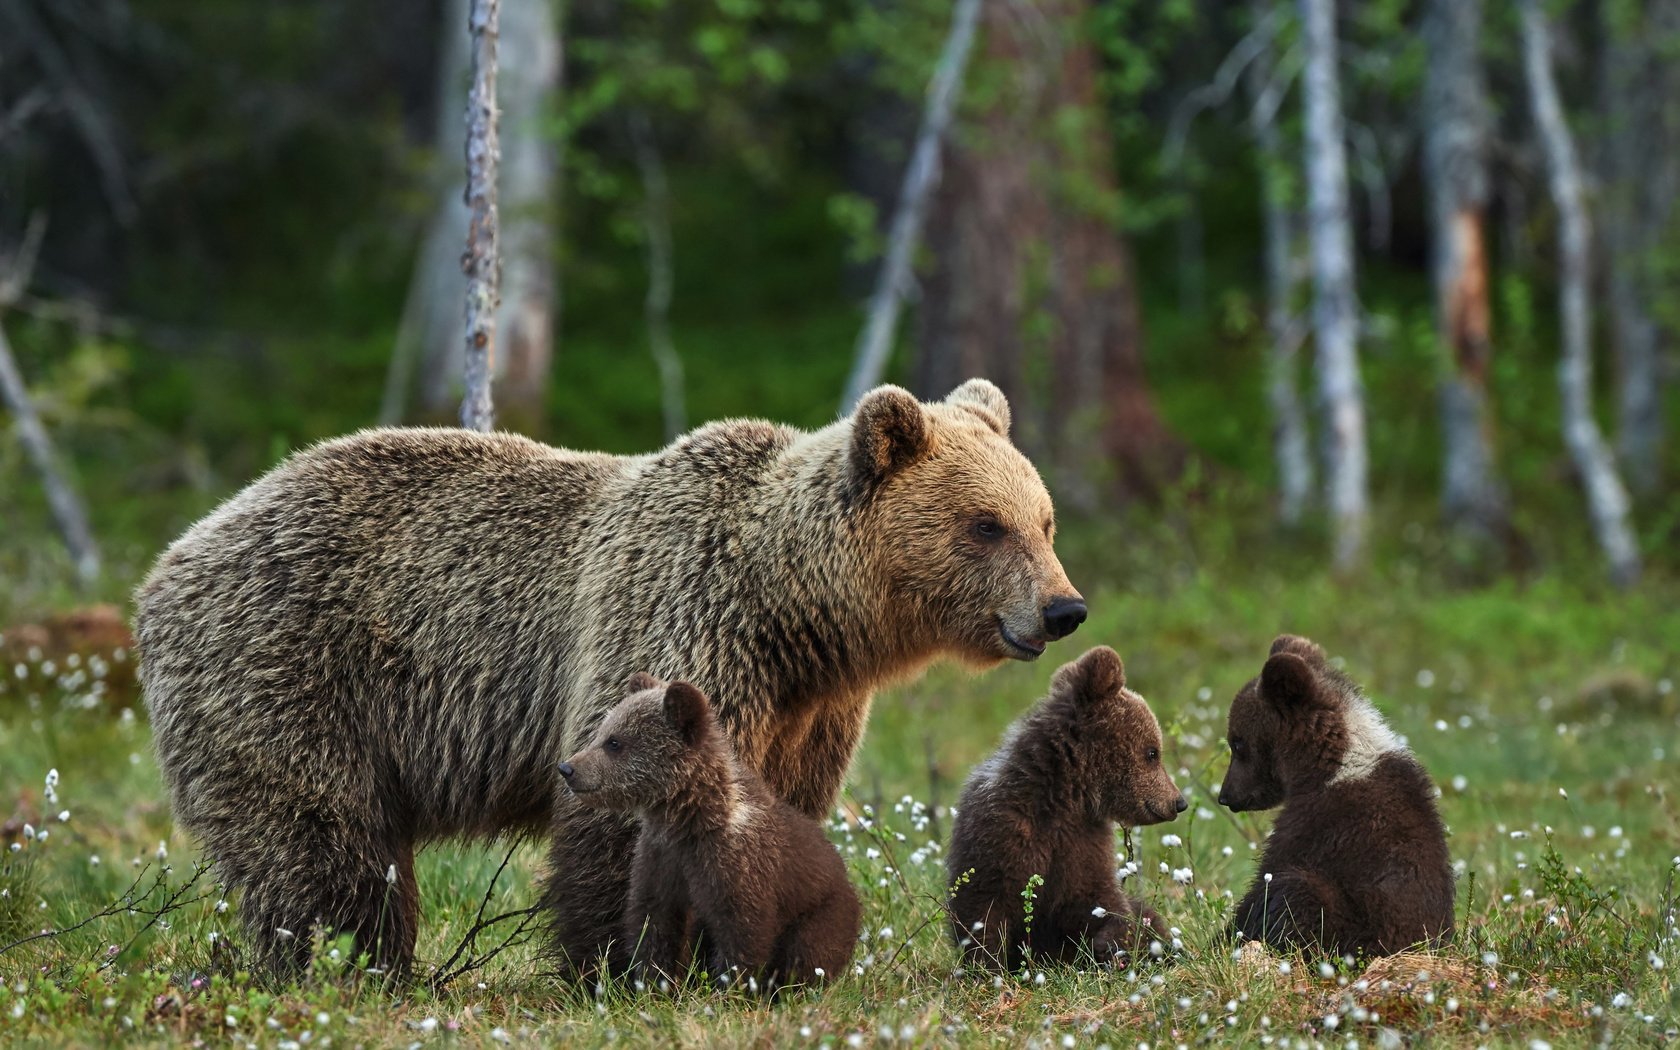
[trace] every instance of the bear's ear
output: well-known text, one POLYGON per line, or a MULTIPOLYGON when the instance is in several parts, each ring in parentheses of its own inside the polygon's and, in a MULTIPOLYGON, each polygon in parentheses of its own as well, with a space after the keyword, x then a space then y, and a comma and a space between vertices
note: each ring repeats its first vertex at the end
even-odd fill
POLYGON ((946 404, 963 408, 975 414, 998 434, 1007 438, 1011 425, 1011 410, 1005 395, 994 383, 982 378, 975 378, 962 383, 945 398, 946 404))
POLYGON ((626 695, 631 695, 653 689, 660 688, 664 683, 649 673, 643 671, 639 671, 630 675, 624 683, 624 690, 626 695))
POLYGON ((1273 656, 1283 653, 1292 653, 1301 657, 1310 664, 1325 664, 1328 658, 1324 650, 1308 638, 1290 634, 1283 634, 1276 638, 1270 647, 1269 655, 1273 656))
POLYGON ((1270 657, 1263 668, 1261 676, 1261 692, 1265 699, 1281 712, 1322 702, 1317 676, 1310 664, 1298 654, 1286 651, 1270 657))
POLYGON ((896 386, 886 385, 873 390, 860 401, 854 413, 851 455, 853 469, 870 484, 879 483, 918 460, 926 453, 930 440, 925 409, 912 394, 896 386))
POLYGON ((1122 661, 1116 652, 1108 646, 1098 646, 1089 650, 1078 659, 1059 668, 1052 681, 1052 695, 1069 696, 1078 704, 1100 701, 1119 694, 1126 682, 1122 661))
POLYGON ((698 742, 706 733, 710 720, 710 710, 708 700, 698 688, 688 682, 678 681, 668 685, 663 703, 665 716, 668 722, 676 731, 685 744, 692 745, 698 742))

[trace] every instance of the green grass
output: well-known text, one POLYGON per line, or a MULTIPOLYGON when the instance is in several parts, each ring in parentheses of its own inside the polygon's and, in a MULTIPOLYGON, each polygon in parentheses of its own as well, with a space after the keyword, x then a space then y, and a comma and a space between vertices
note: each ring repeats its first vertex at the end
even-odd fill
MULTIPOLYGON (((1680 583, 1661 573, 1625 596, 1600 590, 1592 568, 1472 589, 1456 587, 1389 536, 1375 571, 1341 584, 1312 569, 1317 547, 1231 524, 1241 508, 1223 507, 1186 516, 1172 528, 1128 522, 1074 530, 1063 543, 1071 573, 1092 600, 1092 621, 1042 661, 975 676, 948 667, 880 696, 835 829, 866 907, 857 971, 827 990, 766 1004, 743 994, 689 990, 673 997, 624 987, 570 987, 548 974, 533 944, 520 945, 443 988, 388 989, 324 946, 314 979, 277 989, 214 966, 212 937, 238 942, 237 900, 223 912, 212 873, 193 883, 194 843, 172 827, 136 698, 114 692, 91 701, 88 663, 0 667, 0 803, 7 815, 0 872, 0 942, 94 917, 139 878, 136 907, 0 953, 0 1040, 10 1045, 102 1044, 112 1040, 319 1045, 492 1045, 502 1040, 592 1044, 1088 1046, 1380 1042, 1390 1035, 1438 1045, 1659 1044, 1680 1029, 1675 888, 1680 819, 1674 763, 1680 744, 1680 583), (1210 800, 1222 772, 1224 707, 1282 629, 1310 634, 1343 659, 1441 784, 1453 855, 1461 865, 1458 942, 1434 960, 1406 960, 1374 975, 1272 957, 1235 959, 1218 935, 1248 880, 1269 816, 1227 814, 1210 800), (1000 982, 959 975, 942 919, 942 838, 962 777, 1041 691, 1054 665, 1101 641, 1116 646, 1168 731, 1170 758, 1193 805, 1175 824, 1141 830, 1116 846, 1143 864, 1132 883, 1182 931, 1183 949, 1173 963, 1127 971, 1031 971, 1000 982), (58 769, 57 803, 44 799, 47 770, 58 769), (1162 865, 1194 871, 1187 886, 1162 873, 1162 865), (169 893, 185 902, 154 921, 169 893), (50 835, 27 840, 23 822, 50 835)), ((445 961, 474 921, 503 851, 449 843, 422 854, 422 968, 445 961)), ((492 915, 530 903, 542 863, 539 847, 520 848, 489 906, 492 915)), ((479 950, 497 945, 506 924, 482 938, 479 950)))

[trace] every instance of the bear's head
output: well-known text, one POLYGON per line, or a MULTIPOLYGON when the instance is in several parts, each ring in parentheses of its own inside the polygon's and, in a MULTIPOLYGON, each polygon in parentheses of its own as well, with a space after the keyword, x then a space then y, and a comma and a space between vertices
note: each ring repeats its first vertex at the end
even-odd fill
POLYGON ((1232 758, 1219 795, 1219 803, 1234 811, 1261 810, 1280 805, 1289 795, 1368 774, 1383 755, 1403 747, 1355 683, 1330 664, 1323 649, 1306 638, 1284 634, 1276 639, 1260 675, 1243 686, 1233 701, 1228 718, 1227 741, 1232 758))
POLYGON ((1174 820, 1188 805, 1164 765, 1161 732, 1157 720, 1145 699, 1127 688, 1123 664, 1114 649, 1099 645, 1056 671, 1050 687, 1049 702, 1071 713, 1072 725, 1065 726, 1064 740, 1076 753, 1075 767, 1091 797, 1095 817, 1129 826, 1149 825, 1174 820))
POLYGON ((608 712, 590 744, 557 767, 569 790, 588 807, 621 812, 638 811, 670 800, 683 788, 714 734, 713 718, 707 697, 692 684, 681 681, 666 683, 639 671, 625 682, 627 697, 608 712))
POLYGON ((1009 441, 1010 408, 1002 392, 989 381, 974 379, 963 383, 942 402, 924 404, 898 386, 877 387, 860 401, 853 415, 846 481, 846 498, 866 515, 869 544, 888 590, 895 626, 907 633, 933 630, 932 644, 982 666, 1008 658, 1031 660, 1042 654, 1047 643, 1070 634, 1086 617, 1085 601, 1070 583, 1053 549, 1054 517, 1051 499, 1036 469, 1009 441))

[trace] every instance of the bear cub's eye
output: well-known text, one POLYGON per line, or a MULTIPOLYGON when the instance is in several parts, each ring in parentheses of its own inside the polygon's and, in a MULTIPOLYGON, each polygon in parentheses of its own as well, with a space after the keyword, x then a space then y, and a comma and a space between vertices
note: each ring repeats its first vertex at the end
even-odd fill
POLYGON ((1247 748, 1246 743, 1239 738, 1235 739, 1231 739, 1228 743, 1233 757, 1242 757, 1246 754, 1247 748))
POLYGON ((974 520, 972 530, 975 536, 982 540, 989 542, 994 542, 1002 538, 1006 532, 1004 525, 995 517, 990 515, 982 515, 974 520))
POLYGON ((1154 763, 1159 761, 1160 753, 1157 748, 1152 747, 1147 749, 1145 757, 1148 762, 1154 763))
POLYGON ((616 738, 609 738, 604 745, 607 751, 616 753, 620 751, 622 746, 616 738))

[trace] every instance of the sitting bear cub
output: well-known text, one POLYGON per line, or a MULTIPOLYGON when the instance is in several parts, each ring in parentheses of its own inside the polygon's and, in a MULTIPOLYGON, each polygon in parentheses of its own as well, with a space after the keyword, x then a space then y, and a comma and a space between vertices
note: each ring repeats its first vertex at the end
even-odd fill
POLYGON ((1097 647, 1055 672, 1047 698, 1015 724, 995 754, 975 769, 961 795, 948 860, 953 935, 967 964, 998 970, 1019 968, 1029 950, 1034 960, 1074 962, 1082 950, 1104 961, 1170 936, 1160 917, 1140 900, 1123 892, 1116 874, 1114 824, 1139 825, 1171 821, 1188 806, 1162 764, 1160 727, 1143 697, 1126 689, 1123 663, 1111 647, 1097 647), (1027 928, 1023 892, 1034 874, 1043 880, 1034 890, 1031 927, 1027 928))
POLYGON ((1232 758, 1218 801, 1235 812, 1283 806, 1267 841, 1255 882, 1235 910, 1233 932, 1284 950, 1299 948, 1336 955, 1394 953, 1421 942, 1436 946, 1450 939, 1454 923, 1454 877, 1429 775, 1391 731, 1355 683, 1329 664, 1322 649, 1307 639, 1285 635, 1275 641, 1260 676, 1246 684, 1233 700, 1226 735, 1232 758))
POLYGON ((860 906, 840 856, 817 823, 772 794, 758 775, 738 762, 726 736, 714 722, 708 699, 687 681, 667 684, 640 672, 625 683, 629 696, 608 713, 590 745, 558 768, 567 785, 585 806, 638 815, 641 821, 622 942, 613 960, 616 967, 678 980, 688 971, 691 950, 700 943, 706 956, 702 962, 714 977, 740 969, 746 977, 764 980, 770 988, 837 977, 850 962, 860 929, 860 906))

